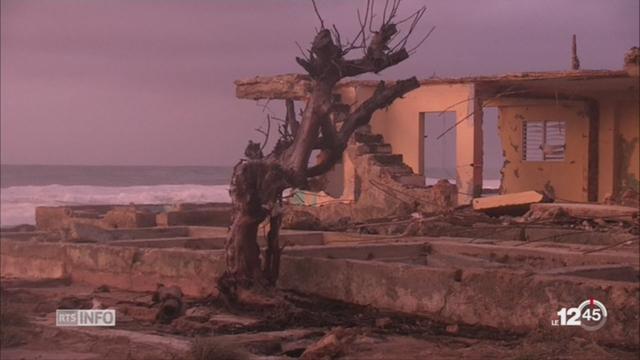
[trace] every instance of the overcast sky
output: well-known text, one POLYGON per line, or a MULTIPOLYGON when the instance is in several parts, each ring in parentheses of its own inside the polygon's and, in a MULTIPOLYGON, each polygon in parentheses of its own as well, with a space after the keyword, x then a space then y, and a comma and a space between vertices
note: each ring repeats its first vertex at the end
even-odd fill
MULTIPOLYGON (((252 76, 300 71, 293 58, 299 53, 294 41, 306 44, 310 41, 318 24, 309 1, 284 1, 94 0, 1 0, 1 162, 8 164, 230 165, 239 158, 248 138, 261 139, 254 129, 263 123, 265 115, 255 102, 235 99, 233 80, 252 76)), ((579 55, 583 69, 622 68, 623 52, 639 43, 639 0, 448 0, 414 1, 404 0, 402 9, 407 12, 424 4, 429 9, 419 30, 423 35, 434 24, 437 29, 412 58, 383 74, 382 78, 446 76, 549 70, 566 70, 570 63, 570 36, 577 33, 579 55)), ((362 1, 319 1, 319 8, 326 22, 337 24, 344 36, 355 33, 355 9, 362 1)), ((271 105, 273 111, 281 111, 279 102, 271 105)))

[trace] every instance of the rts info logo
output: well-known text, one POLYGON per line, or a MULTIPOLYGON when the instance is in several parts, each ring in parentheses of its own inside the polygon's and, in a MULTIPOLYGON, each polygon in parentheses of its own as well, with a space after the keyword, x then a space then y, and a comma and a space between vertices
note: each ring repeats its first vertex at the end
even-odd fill
POLYGON ((116 326, 116 311, 112 309, 93 309, 91 310, 56 310, 56 326, 116 326))

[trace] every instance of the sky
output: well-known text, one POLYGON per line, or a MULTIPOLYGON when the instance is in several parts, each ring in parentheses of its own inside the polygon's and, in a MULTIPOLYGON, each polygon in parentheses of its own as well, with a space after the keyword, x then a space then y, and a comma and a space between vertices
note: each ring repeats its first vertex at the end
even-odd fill
MULTIPOLYGON (((252 101, 235 99, 233 80, 261 75, 302 72, 293 59, 299 54, 296 41, 304 46, 311 41, 318 23, 310 1, 98 0, 1 0, 0 71, 0 161, 4 164, 145 165, 232 165, 240 158, 248 139, 261 140, 263 136, 254 130, 264 124, 266 115, 262 107, 252 101)), ((428 10, 414 37, 414 43, 434 25, 435 31, 410 59, 380 74, 382 80, 410 77, 485 75, 525 71, 567 70, 570 65, 570 38, 577 33, 579 58, 583 69, 621 69, 624 51, 639 44, 639 0, 447 0, 417 1, 404 0, 401 9, 405 14, 426 4, 428 10)), ((318 1, 318 7, 326 23, 335 24, 346 38, 357 32, 356 7, 364 7, 364 1, 318 1)), ((275 101, 270 104, 272 112, 283 113, 284 105, 275 101)), ((380 10, 385 1, 377 1, 380 10)))

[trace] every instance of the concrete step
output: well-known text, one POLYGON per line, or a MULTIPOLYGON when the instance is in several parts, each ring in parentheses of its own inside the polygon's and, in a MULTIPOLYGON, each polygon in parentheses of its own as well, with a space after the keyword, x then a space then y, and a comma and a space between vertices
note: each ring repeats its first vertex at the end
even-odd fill
POLYGON ((401 183, 405 185, 420 186, 425 186, 425 177, 421 175, 418 175, 414 174, 412 175, 407 175, 398 177, 396 180, 401 183))
POLYGON ((392 150, 391 145, 384 143, 378 144, 372 143, 374 144, 360 144, 357 146, 356 153, 357 155, 374 154, 391 154, 392 150))
POLYGON ((379 134, 356 133, 355 133, 353 134, 354 138, 356 142, 368 144, 381 143, 383 143, 383 136, 379 134))
POLYGON ((399 165, 387 166, 383 168, 383 171, 394 178, 395 179, 397 179, 404 176, 408 176, 415 175, 410 167, 405 164, 403 164, 399 165))
POLYGON ((403 158, 402 154, 373 154, 372 157, 375 161, 381 164, 386 165, 402 165, 403 163, 403 158))

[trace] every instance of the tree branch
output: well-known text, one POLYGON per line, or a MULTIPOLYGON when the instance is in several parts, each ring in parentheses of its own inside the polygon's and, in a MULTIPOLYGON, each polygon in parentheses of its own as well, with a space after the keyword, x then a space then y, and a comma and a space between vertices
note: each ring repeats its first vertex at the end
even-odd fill
POLYGON ((368 123, 373 113, 377 110, 389 106, 394 100, 419 87, 421 83, 414 77, 398 81, 393 85, 387 88, 383 81, 380 82, 373 95, 363 103, 349 115, 342 126, 338 135, 340 141, 345 143, 354 131, 359 127, 368 123))
POLYGON ((377 73, 387 68, 397 64, 407 59, 409 56, 408 52, 403 48, 395 52, 388 54, 383 54, 377 57, 364 57, 359 59, 349 60, 345 60, 341 65, 341 69, 342 77, 351 77, 370 72, 377 73))
POLYGON ((329 148, 322 151, 320 155, 320 161, 315 165, 307 169, 307 176, 312 177, 321 175, 332 169, 335 164, 339 161, 350 137, 357 128, 367 124, 375 111, 388 106, 396 99, 401 97, 405 94, 421 86, 416 78, 413 77, 408 79, 399 81, 390 87, 386 87, 383 81, 380 82, 373 95, 348 116, 337 135, 337 141, 329 148))
POLYGON ((295 109, 294 102, 292 99, 288 99, 285 101, 286 105, 286 112, 285 123, 286 127, 290 130, 292 135, 295 136, 297 132, 299 126, 299 122, 296 119, 295 109))

